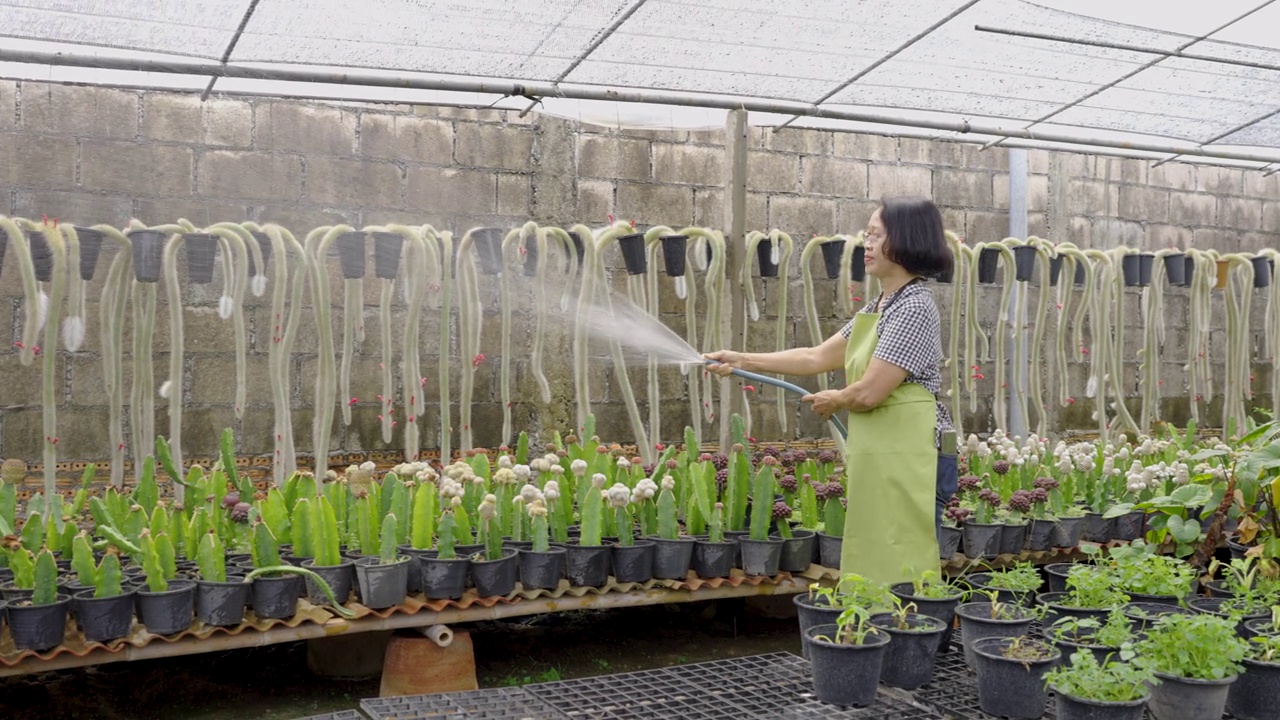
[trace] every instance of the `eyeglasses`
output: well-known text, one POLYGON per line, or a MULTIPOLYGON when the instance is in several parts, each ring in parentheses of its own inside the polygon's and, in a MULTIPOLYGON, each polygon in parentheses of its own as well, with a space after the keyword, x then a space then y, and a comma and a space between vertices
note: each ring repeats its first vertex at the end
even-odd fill
POLYGON ((868 240, 874 239, 878 241, 882 241, 888 236, 882 231, 873 231, 868 229, 864 231, 865 238, 868 240))

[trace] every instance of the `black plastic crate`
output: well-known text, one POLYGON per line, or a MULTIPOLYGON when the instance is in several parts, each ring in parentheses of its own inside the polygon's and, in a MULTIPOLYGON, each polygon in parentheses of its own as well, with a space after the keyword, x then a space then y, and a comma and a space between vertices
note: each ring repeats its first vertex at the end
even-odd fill
POLYGON ((296 720, 367 720, 367 718, 357 710, 352 709, 334 712, 325 714, 309 716, 302 718, 296 720))
POLYGON ((518 688, 500 688, 487 690, 382 698, 369 698, 361 701, 361 707, 372 720, 471 720, 476 719, 541 720, 562 717, 557 713, 551 712, 537 700, 528 696, 518 688))

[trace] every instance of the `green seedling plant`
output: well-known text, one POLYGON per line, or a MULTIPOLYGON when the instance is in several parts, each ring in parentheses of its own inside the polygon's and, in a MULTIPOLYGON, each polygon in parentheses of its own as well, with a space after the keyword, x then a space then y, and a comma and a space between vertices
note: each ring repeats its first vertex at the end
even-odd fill
POLYGON ((1214 577, 1222 570, 1221 582, 1224 590, 1231 595, 1229 604, 1244 610, 1255 608, 1264 608, 1280 604, 1280 581, 1263 573, 1264 565, 1270 562, 1254 557, 1246 557, 1237 559, 1233 558, 1229 563, 1224 563, 1216 558, 1212 559, 1207 570, 1207 576, 1214 577))
POLYGON ((912 596, 933 599, 949 599, 963 596, 965 591, 962 587, 943 578, 939 571, 931 569, 914 575, 912 583, 912 596))
POLYGON ((1130 596, 1114 585, 1115 579, 1103 569, 1088 565, 1075 565, 1069 570, 1066 580, 1067 594, 1058 601, 1061 605, 1078 608, 1100 609, 1116 607, 1129 602, 1130 596))
POLYGON ((1037 568, 1028 562, 1020 562, 1010 568, 990 571, 986 587, 1022 594, 1031 593, 1037 590, 1043 582, 1037 568))
POLYGON ((1130 662, 1110 661, 1100 665, 1093 653, 1082 649, 1072 653, 1068 663, 1063 663, 1045 673, 1044 678, 1045 686, 1060 694, 1086 700, 1121 703, 1136 701, 1148 696, 1148 687, 1161 682, 1150 669, 1130 662))
POLYGON ((872 615, 884 611, 892 611, 900 605, 897 598, 890 593, 887 586, 872 581, 860 575, 850 573, 842 576, 831 597, 833 602, 837 602, 842 611, 837 620, 837 632, 834 639, 822 636, 816 636, 829 642, 859 645, 864 644, 868 636, 878 632, 869 622, 872 615))
POLYGON ((1234 622, 1211 615, 1197 613, 1193 614, 1168 614, 1161 617, 1148 629, 1146 635, 1136 643, 1135 663, 1148 670, 1182 678, 1205 680, 1222 680, 1239 674, 1244 668, 1242 661, 1248 649, 1248 643, 1239 636, 1234 622))
POLYGON ((410 537, 410 544, 413 549, 423 550, 431 548, 435 536, 439 501, 437 484, 433 481, 428 479, 421 479, 415 490, 412 506, 410 537))
POLYGON ((398 554, 399 534, 399 522, 394 514, 388 514, 383 520, 380 532, 379 556, 379 564, 394 564, 408 559, 398 554))
POLYGON ((1250 639, 1246 657, 1254 661, 1271 664, 1280 664, 1280 635, 1258 635, 1250 639))
POLYGON ((1179 558, 1157 554, 1154 547, 1138 541, 1130 545, 1113 548, 1108 559, 1108 568, 1117 588, 1129 593, 1183 597, 1190 593, 1191 585, 1196 579, 1198 574, 1195 568, 1179 558))

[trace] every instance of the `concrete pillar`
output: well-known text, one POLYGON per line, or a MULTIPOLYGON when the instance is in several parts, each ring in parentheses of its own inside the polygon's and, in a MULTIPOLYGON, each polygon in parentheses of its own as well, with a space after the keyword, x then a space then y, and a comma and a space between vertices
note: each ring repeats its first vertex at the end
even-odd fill
MULTIPOLYGON (((724 229, 727 253, 726 271, 728 278, 730 317, 730 331, 727 335, 725 346, 741 350, 746 318, 743 304, 745 293, 742 285, 737 279, 737 269, 743 261, 747 217, 746 202, 747 172, 748 118, 746 110, 729 110, 726 116, 725 143, 724 229)), ((731 391, 731 381, 726 379, 721 382, 721 395, 718 414, 719 440, 721 451, 728 451, 730 419, 733 414, 742 412, 743 394, 731 391)))

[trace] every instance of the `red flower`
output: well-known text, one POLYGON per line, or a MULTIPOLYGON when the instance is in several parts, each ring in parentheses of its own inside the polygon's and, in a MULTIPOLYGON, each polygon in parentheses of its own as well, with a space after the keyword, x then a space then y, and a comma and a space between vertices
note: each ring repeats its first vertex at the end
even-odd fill
POLYGON ((478 367, 487 359, 483 353, 479 353, 472 359, 473 367, 478 367))

